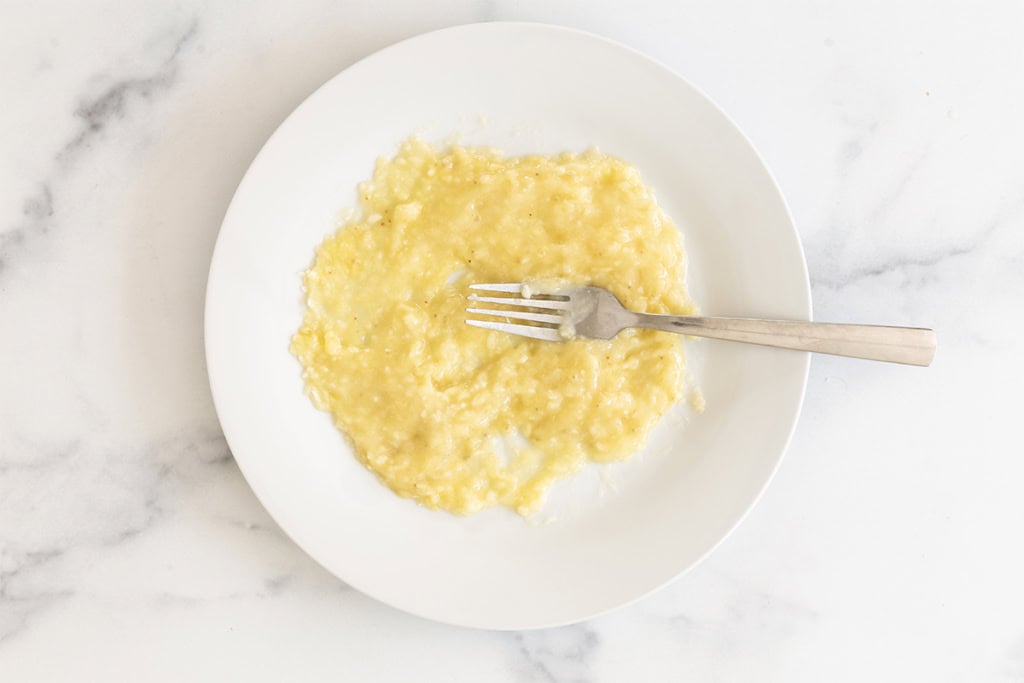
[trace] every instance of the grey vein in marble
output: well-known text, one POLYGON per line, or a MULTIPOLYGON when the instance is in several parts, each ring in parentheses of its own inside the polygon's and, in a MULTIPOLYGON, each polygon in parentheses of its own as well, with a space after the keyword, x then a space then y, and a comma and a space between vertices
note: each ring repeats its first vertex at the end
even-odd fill
MULTIPOLYGON (((996 209, 993 216, 965 239, 957 243, 916 256, 901 254, 896 254, 878 263, 851 268, 845 272, 813 273, 811 279, 813 285, 838 290, 864 280, 883 276, 916 268, 925 269, 932 268, 957 257, 971 255, 983 247, 992 239, 996 232, 1010 225, 1013 219, 1024 210, 1024 193, 996 209)), ((1024 253, 1001 254, 1001 257, 1012 261, 1023 257, 1024 253)))
POLYGON ((508 634, 515 644, 517 667, 526 680, 548 683, 585 683, 591 679, 591 658, 601 642, 598 632, 585 623, 544 631, 531 631, 508 634))
POLYGON ((66 551, 57 547, 40 550, 18 550, 5 542, 0 548, 0 607, 0 644, 9 638, 26 628, 32 615, 60 599, 71 595, 72 591, 68 590, 38 591, 25 592, 16 590, 15 583, 33 570, 41 567, 63 556, 66 551))
POLYGON ((198 34, 198 20, 193 20, 173 45, 171 52, 155 72, 147 76, 123 79, 114 83, 93 99, 84 101, 75 111, 75 116, 83 122, 81 129, 58 153, 56 158, 60 161, 68 160, 80 150, 89 148, 95 139, 111 121, 125 118, 129 103, 137 99, 150 100, 157 93, 168 90, 176 83, 179 69, 178 57, 198 34))
POLYGON ((905 193, 912 180, 929 158, 929 153, 926 149, 914 156, 906 166, 905 170, 894 185, 878 199, 874 206, 866 213, 866 220, 870 223, 878 222, 888 214, 905 193))
POLYGON ((174 41, 169 54, 152 73, 141 77, 132 77, 116 80, 97 95, 84 98, 73 114, 80 121, 77 132, 55 153, 52 167, 46 178, 38 182, 38 190, 22 202, 22 221, 0 232, 0 278, 8 267, 10 259, 17 249, 24 249, 29 240, 48 235, 55 221, 55 190, 66 177, 74 172, 82 155, 89 151, 112 122, 125 119, 129 113, 131 104, 139 100, 150 101, 157 94, 171 90, 178 80, 181 54, 194 40, 198 33, 198 20, 194 19, 174 41))
MULTIPOLYGON (((61 560, 72 550, 104 551, 131 541, 156 524, 169 512, 160 501, 176 500, 164 490, 178 481, 193 478, 210 479, 209 468, 222 467, 232 461, 222 435, 218 430, 206 434, 195 432, 157 440, 134 451, 131 455, 83 449, 76 452, 70 463, 66 458, 48 459, 46 468, 60 467, 74 471, 110 471, 116 467, 118 473, 131 479, 132 495, 109 504, 121 504, 101 519, 68 518, 47 533, 20 538, 17 529, 6 530, 0 540, 0 616, 0 643, 23 631, 38 613, 60 600, 76 594, 72 585, 42 581, 43 588, 34 584, 32 574, 50 564, 61 560)), ((28 506, 22 514, 31 515, 31 501, 16 507, 28 506)))

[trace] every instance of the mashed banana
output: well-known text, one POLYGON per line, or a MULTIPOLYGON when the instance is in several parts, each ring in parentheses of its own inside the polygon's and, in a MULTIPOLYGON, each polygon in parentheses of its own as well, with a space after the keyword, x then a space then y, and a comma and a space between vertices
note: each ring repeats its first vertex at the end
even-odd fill
POLYGON ((694 312, 684 286, 684 256, 680 233, 661 211, 636 169, 620 160, 594 152, 509 158, 492 149, 454 147, 444 152, 413 139, 404 143, 393 160, 379 160, 372 180, 359 186, 361 213, 322 243, 304 280, 309 306, 290 348, 302 363, 308 394, 316 407, 330 413, 362 462, 399 495, 462 515, 503 503, 526 515, 539 510, 552 484, 589 462, 621 461, 637 450, 654 424, 683 393, 685 361, 679 336, 629 329, 610 342, 574 339, 565 343, 541 342, 465 325, 467 286, 479 282, 559 281, 602 286, 614 292, 626 306, 643 312, 694 312))

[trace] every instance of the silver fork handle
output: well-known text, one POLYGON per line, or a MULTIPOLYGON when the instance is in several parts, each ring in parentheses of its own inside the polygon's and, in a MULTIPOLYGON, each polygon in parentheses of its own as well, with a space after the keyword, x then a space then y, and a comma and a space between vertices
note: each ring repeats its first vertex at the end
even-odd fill
POLYGON ((930 366, 936 347, 936 335, 931 329, 885 326, 807 322, 797 321, 719 318, 646 314, 638 313, 634 327, 673 332, 694 336, 756 344, 766 346, 921 366, 930 366))

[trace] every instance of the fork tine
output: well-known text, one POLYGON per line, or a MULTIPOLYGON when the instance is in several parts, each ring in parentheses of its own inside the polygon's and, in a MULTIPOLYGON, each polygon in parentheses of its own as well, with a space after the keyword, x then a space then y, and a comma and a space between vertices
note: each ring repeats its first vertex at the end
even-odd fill
POLYGON ((568 300, 531 299, 507 297, 491 297, 481 296, 470 294, 467 299, 478 302, 514 305, 523 307, 565 310, 569 309, 571 305, 568 300))
POLYGON ((556 328, 542 327, 505 323, 480 321, 476 320, 466 320, 466 324, 481 328, 494 330, 541 340, 559 342, 563 340, 556 328))
POLYGON ((470 285, 470 289, 486 291, 516 293, 521 293, 522 289, 522 283, 506 283, 504 284, 474 284, 470 285))
POLYGON ((514 311, 505 311, 489 309, 467 308, 465 312, 475 314, 480 314, 513 319, 545 323, 560 324, 562 321, 562 316, 557 314, 549 314, 514 311))

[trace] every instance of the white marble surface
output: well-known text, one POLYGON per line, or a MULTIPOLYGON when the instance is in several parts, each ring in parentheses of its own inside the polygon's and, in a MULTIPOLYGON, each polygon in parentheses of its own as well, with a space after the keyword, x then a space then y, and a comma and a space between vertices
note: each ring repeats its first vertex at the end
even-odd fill
POLYGON ((1024 297, 1024 5, 1018 2, 589 2, 261 2, 9 0, 0 14, 0 680, 701 681, 1024 681, 1024 446, 1020 426, 1024 297), (315 86, 368 52, 427 29, 485 19, 528 19, 571 25, 619 39, 668 63, 716 99, 751 137, 780 181, 804 239, 818 318, 932 325, 940 332, 939 355, 928 371, 815 357, 803 417, 778 477, 748 519, 704 564, 668 588, 628 608, 582 625, 549 631, 500 633, 460 630, 408 617, 348 589, 309 560, 274 526, 247 487, 224 445, 209 397, 202 350, 201 316, 206 270, 220 219, 240 176, 266 136, 315 86))

